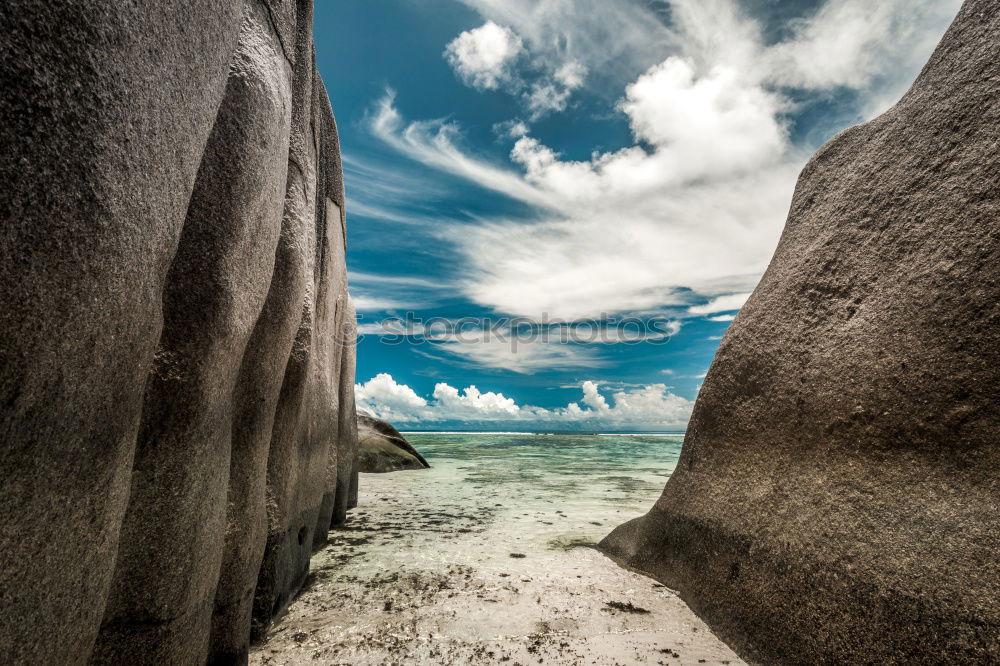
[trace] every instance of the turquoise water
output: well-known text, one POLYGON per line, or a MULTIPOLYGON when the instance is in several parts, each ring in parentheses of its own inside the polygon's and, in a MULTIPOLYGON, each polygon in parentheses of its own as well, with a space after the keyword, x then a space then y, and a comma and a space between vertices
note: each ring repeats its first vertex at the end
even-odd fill
POLYGON ((406 437, 426 458, 438 476, 474 492, 481 497, 495 496, 504 503, 511 497, 518 497, 522 508, 541 510, 556 504, 567 514, 600 520, 605 528, 616 518, 630 518, 645 513, 659 496, 678 461, 683 435, 610 435, 483 433, 406 433, 406 437))
POLYGON ((591 548, 617 526, 648 511, 659 497, 678 460, 682 441, 681 435, 604 435, 489 433, 403 433, 431 464, 431 469, 360 475, 359 507, 350 513, 346 530, 334 533, 333 543, 343 547, 358 546, 356 551, 333 548, 331 556, 338 559, 337 571, 361 577, 392 570, 440 571, 447 564, 459 564, 496 575, 511 570, 512 553, 524 556, 516 568, 529 577, 544 571, 572 571, 573 577, 608 566, 618 571, 591 548))

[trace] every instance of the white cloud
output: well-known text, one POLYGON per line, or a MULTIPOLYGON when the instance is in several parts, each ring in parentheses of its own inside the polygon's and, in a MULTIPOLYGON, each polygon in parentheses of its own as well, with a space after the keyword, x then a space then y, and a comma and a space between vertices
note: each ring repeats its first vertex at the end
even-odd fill
POLYGON ((729 314, 725 314, 709 317, 708 316, 708 321, 717 322, 729 322, 735 320, 735 315, 729 314))
POLYGON ((530 130, 526 123, 518 119, 495 124, 493 130, 499 137, 513 139, 518 139, 528 134, 530 130))
POLYGON ((579 62, 571 61, 565 63, 556 70, 554 74, 554 79, 571 91, 582 86, 588 72, 587 67, 579 62))
POLYGON ((630 77, 661 59, 663 51, 673 42, 673 32, 651 8, 652 3, 628 0, 477 0, 460 0, 485 18, 510 27, 520 36, 537 67, 552 72, 557 72, 568 63, 576 63, 604 79, 611 73, 630 77))
POLYGON ((443 171, 482 185, 516 199, 540 206, 548 205, 545 196, 525 181, 513 170, 492 164, 488 161, 463 151, 456 143, 459 133, 458 127, 454 124, 443 120, 421 121, 405 123, 395 106, 395 91, 386 88, 385 94, 378 103, 375 114, 368 120, 373 134, 391 147, 414 160, 443 171))
POLYGON ((363 214, 369 212, 377 206, 409 204, 415 191, 419 191, 424 197, 438 198, 447 194, 448 190, 442 186, 440 180, 432 177, 425 173, 411 169, 405 170, 388 161, 357 157, 349 153, 343 153, 345 177, 350 181, 348 215, 363 214))
POLYGON ((775 96, 740 80, 737 71, 719 67, 698 78, 690 62, 674 57, 651 69, 628 88, 621 107, 631 121, 636 139, 652 147, 648 150, 638 146, 596 155, 587 162, 567 161, 532 137, 520 137, 510 155, 522 173, 494 166, 461 151, 455 144, 456 129, 446 124, 413 123, 404 125, 389 96, 383 102, 373 127, 378 135, 410 156, 537 207, 543 212, 540 221, 498 220, 456 233, 458 248, 472 269, 464 290, 475 301, 499 311, 539 318, 542 314, 569 319, 682 303, 676 292, 686 287, 708 296, 749 289, 765 267, 776 242, 801 158, 793 155, 777 116, 782 102, 775 96))
POLYGON ((683 303, 679 290, 687 287, 706 297, 750 289, 765 268, 778 237, 801 160, 790 147, 777 117, 780 102, 769 94, 742 84, 733 70, 717 69, 697 79, 690 63, 673 57, 650 71, 629 88, 622 107, 631 120, 636 139, 648 144, 596 155, 589 161, 567 161, 532 137, 518 139, 510 158, 523 169, 523 180, 546 205, 538 221, 498 221, 464 232, 457 243, 474 272, 464 287, 475 302, 503 311, 539 318, 543 313, 569 319, 683 303))
POLYGON ((564 62, 577 62, 604 82, 627 80, 664 59, 665 52, 690 57, 700 68, 720 64, 740 67, 752 76, 781 86, 826 89, 842 86, 866 90, 876 99, 898 98, 926 60, 929 53, 961 5, 962 0, 825 0, 814 10, 784 26, 786 36, 777 44, 766 44, 761 29, 770 18, 766 7, 757 15, 748 14, 746 4, 733 0, 615 0, 460 0, 486 19, 509 26, 522 37, 525 51, 535 60, 546 62, 553 71, 564 62))
POLYGON ((635 388, 622 388, 613 392, 610 401, 601 392, 599 382, 585 381, 580 384, 583 396, 580 402, 570 402, 565 407, 547 408, 518 404, 514 399, 497 392, 483 392, 473 385, 461 390, 444 383, 437 383, 430 400, 422 398, 408 386, 396 383, 390 375, 383 373, 365 383, 355 387, 358 408, 396 424, 411 425, 455 421, 473 424, 518 424, 525 427, 559 424, 571 427, 602 428, 629 428, 659 430, 684 428, 690 417, 693 402, 670 392, 664 384, 653 384, 635 388))
POLYGON ((598 412, 608 412, 610 408, 604 396, 600 394, 598 385, 592 381, 585 381, 582 385, 584 396, 582 401, 584 405, 598 412))
POLYGON ((365 383, 355 385, 355 392, 358 408, 367 410, 380 418, 389 419, 398 418, 404 420, 426 408, 427 402, 406 385, 397 384, 388 373, 380 373, 365 383))
POLYGON ((643 164, 659 167, 657 175, 667 183, 690 182, 702 177, 718 179, 764 165, 777 164, 788 151, 787 136, 777 115, 784 105, 780 97, 746 81, 737 69, 720 65, 699 76, 691 61, 678 57, 672 57, 653 67, 627 88, 622 108, 629 118, 635 137, 656 147, 656 151, 642 160, 643 164))
POLYGON ((358 335, 370 335, 382 337, 391 336, 391 337, 412 336, 425 336, 431 334, 422 323, 416 322, 412 322, 395 318, 386 318, 377 322, 370 322, 358 325, 357 329, 358 335))
POLYGON ((503 394, 491 392, 482 393, 474 385, 466 388, 461 392, 445 383, 438 383, 435 387, 433 395, 436 407, 451 415, 451 418, 502 418, 516 417, 520 412, 520 408, 512 398, 506 398, 503 394))
POLYGON ((496 89, 511 79, 510 69, 512 62, 522 50, 522 43, 519 37, 510 29, 489 21, 478 28, 463 32, 447 45, 445 52, 446 59, 460 77, 468 84, 481 89, 496 89))
POLYGON ((522 40, 515 31, 490 20, 476 29, 463 32, 446 46, 444 57, 465 83, 480 90, 504 90, 522 98, 533 121, 551 113, 565 110, 573 90, 582 87, 589 69, 579 61, 563 58, 553 61, 542 54, 531 59, 519 58, 524 51, 522 40), (523 61, 521 68, 514 67, 519 60, 523 61))
POLYGON ((403 309, 413 305, 413 303, 374 296, 365 295, 359 291, 354 287, 351 287, 352 300, 358 312, 379 312, 388 310, 403 309))
MULTIPOLYGON (((567 109, 568 103, 573 91, 583 85, 587 72, 586 67, 577 62, 567 62, 558 68, 550 77, 542 78, 531 85, 530 90, 523 95, 532 121, 536 120, 552 112, 561 112, 567 109)), ((526 130, 521 136, 527 135, 526 130)))
POLYGON ((559 370, 606 367, 609 363, 598 350, 580 343, 557 328, 550 328, 544 331, 529 330, 522 333, 501 322, 491 326, 484 322, 459 321, 432 327, 422 335, 426 346, 414 348, 417 352, 435 359, 478 368, 502 369, 521 374, 532 374, 544 370, 559 370))
POLYGON ((915 68, 921 65, 941 35, 942 29, 955 16, 962 0, 936 0, 932 2, 908 0, 827 0, 812 17, 794 23, 791 38, 767 50, 766 54, 770 80, 780 85, 814 89, 826 89, 844 86, 857 89, 867 88, 887 78, 882 84, 891 87, 893 95, 898 96, 916 73, 915 68))
POLYGON ((458 126, 441 120, 405 123, 387 95, 373 124, 374 133, 409 157, 530 205, 535 214, 521 219, 496 219, 447 231, 467 269, 461 285, 469 299, 497 311, 533 317, 583 318, 606 313, 690 306, 692 297, 733 303, 753 288, 769 261, 785 219, 795 180, 812 147, 792 144, 785 126, 786 113, 795 110, 787 94, 789 87, 809 91, 845 87, 856 91, 869 111, 903 90, 953 16, 959 0, 827 0, 817 12, 786 27, 787 38, 773 45, 764 39, 761 21, 743 12, 734 0, 670 0, 668 13, 647 2, 590 0, 462 0, 489 21, 511 27, 521 39, 525 57, 551 72, 525 91, 534 112, 566 108, 562 92, 637 66, 618 106, 631 125, 635 145, 594 155, 588 160, 569 160, 519 127, 508 165, 495 164, 460 148, 458 126))
POLYGON ((527 105, 532 119, 536 119, 550 112, 559 112, 565 110, 571 93, 568 89, 559 87, 551 83, 535 83, 527 97, 527 105))
POLYGON ((694 315, 704 315, 719 312, 726 312, 740 309, 752 294, 746 292, 717 297, 703 305, 693 306, 688 309, 688 313, 694 315))

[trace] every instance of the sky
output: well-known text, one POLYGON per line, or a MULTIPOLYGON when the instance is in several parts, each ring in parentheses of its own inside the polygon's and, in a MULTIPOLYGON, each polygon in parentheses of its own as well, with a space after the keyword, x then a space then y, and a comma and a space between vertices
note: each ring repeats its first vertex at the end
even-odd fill
POLYGON ((406 430, 683 431, 720 339, 768 265, 784 224, 798 172, 818 147, 845 127, 871 119, 895 103, 915 78, 962 3, 958 0, 319 0, 315 12, 317 59, 338 120, 345 168, 350 292, 359 314, 357 406, 406 430))

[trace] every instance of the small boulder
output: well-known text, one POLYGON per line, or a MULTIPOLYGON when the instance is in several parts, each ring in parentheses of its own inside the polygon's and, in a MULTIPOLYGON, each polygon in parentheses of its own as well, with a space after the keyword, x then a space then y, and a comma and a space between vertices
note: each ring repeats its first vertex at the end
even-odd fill
POLYGON ((405 470, 425 469, 431 467, 417 450, 391 425, 360 410, 357 415, 359 453, 358 451, 359 471, 365 473, 382 473, 405 470))

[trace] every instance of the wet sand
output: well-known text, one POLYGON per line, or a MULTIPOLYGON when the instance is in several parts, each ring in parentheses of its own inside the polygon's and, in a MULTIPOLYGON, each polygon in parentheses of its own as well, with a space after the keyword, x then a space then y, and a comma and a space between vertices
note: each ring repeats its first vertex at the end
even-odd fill
POLYGON ((707 628, 672 591, 643 576, 622 569, 594 549, 592 545, 618 523, 637 514, 651 489, 604 490, 604 501, 555 502, 544 492, 531 494, 530 484, 490 483, 480 466, 440 459, 432 470, 362 476, 362 505, 351 513, 346 528, 330 533, 331 544, 313 558, 313 572, 304 592, 250 658, 250 664, 274 666, 285 664, 504 664, 740 664, 744 663, 707 628), (525 490, 520 498, 509 491, 525 490))

